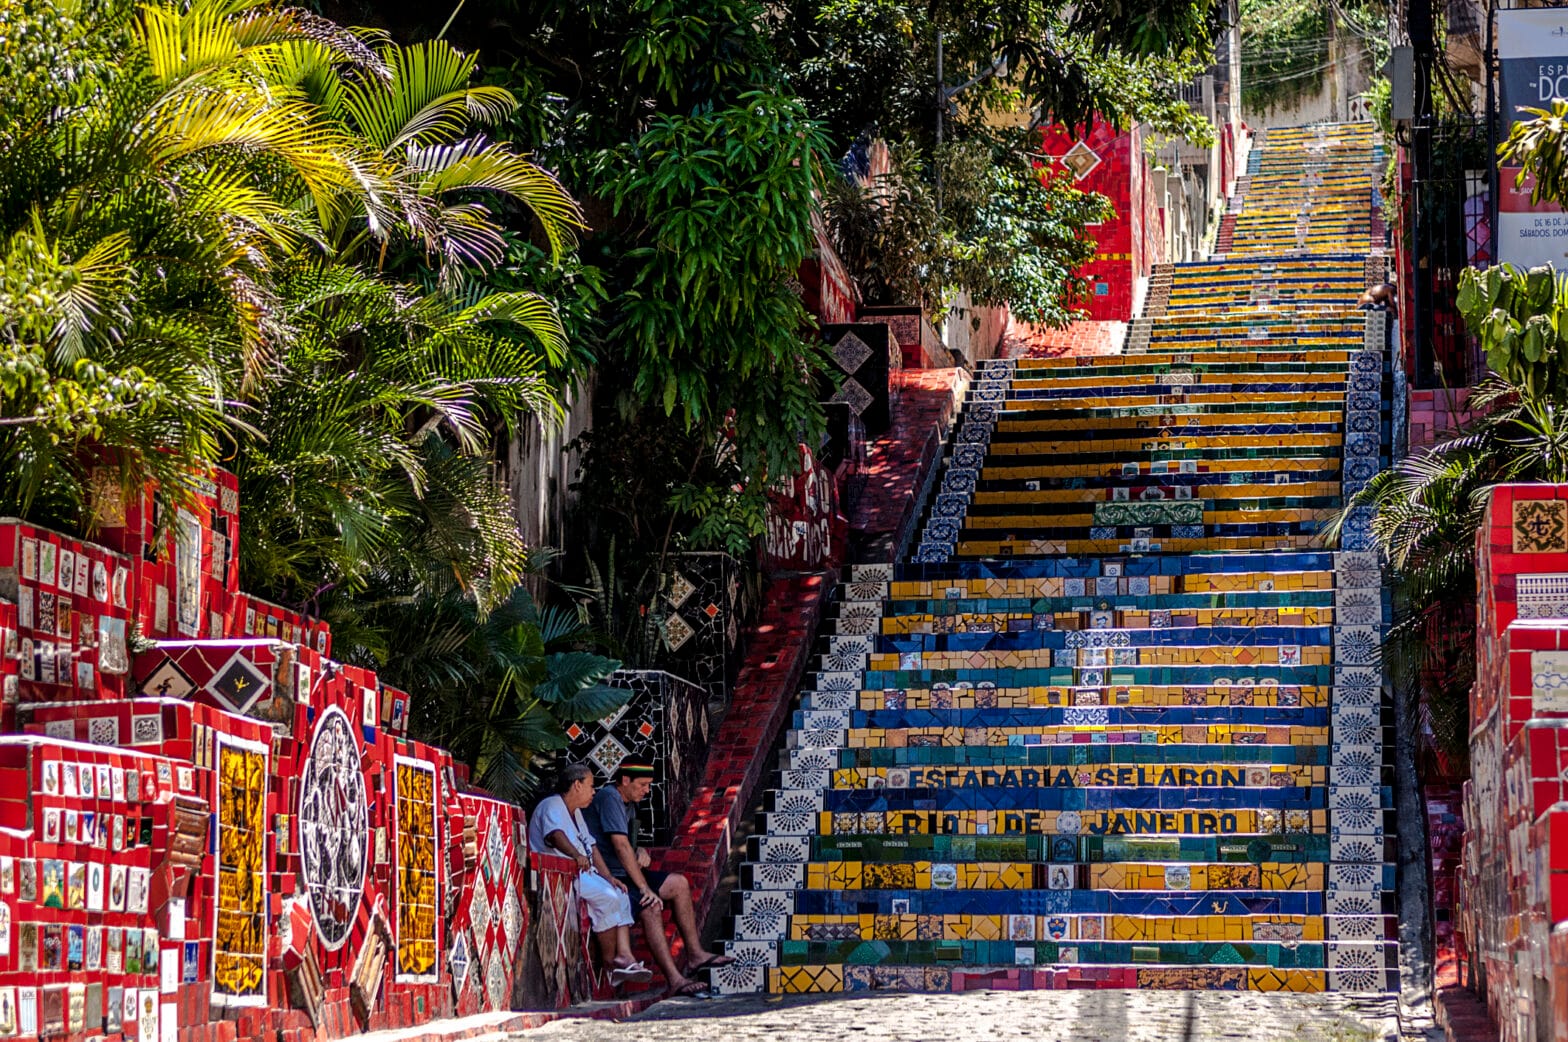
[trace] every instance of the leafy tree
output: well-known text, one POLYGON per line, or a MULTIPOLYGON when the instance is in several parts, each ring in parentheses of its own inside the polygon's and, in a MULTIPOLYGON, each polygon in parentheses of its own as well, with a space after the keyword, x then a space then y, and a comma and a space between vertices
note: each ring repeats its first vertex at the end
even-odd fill
MULTIPOLYGON (((641 244, 624 255, 617 320, 611 333, 631 363, 630 389, 641 401, 659 403, 666 414, 680 413, 689 429, 730 432, 745 474, 756 477, 787 470, 796 458, 795 443, 822 423, 813 376, 826 368, 826 346, 806 335, 810 320, 789 281, 813 249, 811 176, 821 139, 798 100, 764 91, 746 91, 726 105, 693 115, 660 115, 633 144, 606 150, 597 157, 593 181, 612 203, 612 213, 627 222, 626 235, 641 244)), ((668 76, 668 70, 650 69, 649 76, 668 76)))
POLYGON ((1094 242, 1081 233, 1086 224, 1107 219, 1112 211, 1105 198, 1076 190, 1069 177, 1042 170, 1028 157, 996 152, 983 142, 972 141, 946 146, 936 159, 943 172, 944 206, 937 208, 934 186, 907 172, 906 160, 899 158, 892 173, 866 182, 843 179, 824 191, 824 209, 838 254, 857 276, 867 304, 921 303, 932 314, 943 309, 942 288, 960 286, 968 289, 974 302, 983 306, 1006 306, 1026 321, 1059 326, 1071 320, 1082 289, 1076 270, 1094 257, 1094 242))
POLYGON ((1568 403, 1568 275, 1557 275, 1549 265, 1523 271, 1514 265, 1503 264, 1486 270, 1468 269, 1461 273, 1456 305, 1470 330, 1480 338, 1489 368, 1517 387, 1528 400, 1568 403))
POLYGON ((560 742, 560 721, 601 716, 625 697, 600 684, 617 663, 584 651, 584 632, 563 615, 537 611, 518 587, 538 559, 521 541, 509 498, 492 474, 495 445, 528 419, 558 414, 552 370, 572 361, 559 315, 519 269, 563 258, 582 222, 576 205, 547 170, 475 128, 497 125, 517 104, 503 88, 473 84, 475 60, 440 42, 401 48, 345 30, 315 15, 244 0, 132 3, 120 0, 49 4, 0 0, 0 86, 13 102, 0 111, 0 341, 0 510, 84 530, 87 472, 107 461, 133 486, 152 477, 167 498, 220 459, 241 477, 242 581, 249 589, 332 619, 344 659, 381 666, 409 689, 426 737, 452 740, 502 792, 520 793, 530 755, 560 742))
POLYGON ((0 17, 0 87, 9 101, 0 111, 0 336, 9 352, 0 386, 0 503, 6 511, 70 526, 83 521, 86 471, 105 460, 119 466, 127 486, 154 477, 170 495, 181 495, 192 469, 217 460, 238 367, 259 365, 280 336, 269 272, 282 256, 318 232, 315 217, 332 199, 367 201, 380 190, 378 176, 357 162, 353 143, 315 118, 301 93, 267 80, 268 71, 291 56, 308 54, 347 69, 375 69, 375 59, 354 36, 305 13, 216 0, 134 7, 118 0, 46 5, 4 0, 0 17))

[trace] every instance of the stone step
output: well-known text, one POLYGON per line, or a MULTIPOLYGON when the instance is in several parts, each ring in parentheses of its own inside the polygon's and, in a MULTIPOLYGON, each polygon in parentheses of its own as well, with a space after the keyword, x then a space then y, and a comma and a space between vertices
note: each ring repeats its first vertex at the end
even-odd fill
MULTIPOLYGON (((819 915, 779 914, 776 900, 759 900, 736 923, 737 940, 784 941, 830 941, 1001 940, 1023 935, 1056 942, 1107 938, 1116 942, 1185 941, 1204 939, 1218 932, 1210 921, 1178 916, 1136 915, 1083 916, 1074 915, 1022 916, 1003 914, 919 914, 915 913, 819 915)), ((1389 916, 1259 915, 1222 915, 1220 937, 1233 942, 1397 941, 1397 917, 1389 916)))
POLYGON ((1332 841, 1328 836, 1296 833, 1249 836, 1194 836, 1084 835, 1062 836, 1022 835, 978 836, 921 835, 915 836, 855 835, 783 837, 753 836, 748 840, 748 862, 768 862, 921 860, 944 863, 1008 860, 1038 862, 1096 863, 1101 862, 1144 863, 1198 862, 1259 864, 1265 862, 1392 861, 1394 846, 1355 840, 1332 841))
POLYGON ((950 862, 882 860, 845 860, 830 862, 777 862, 743 863, 739 869, 742 892, 785 892, 788 903, 800 892, 893 890, 903 896, 925 891, 1024 891, 1028 890, 1197 891, 1322 891, 1339 868, 1361 876, 1368 870, 1380 873, 1382 889, 1393 890, 1393 865, 1366 866, 1359 862, 1336 866, 1323 862, 1206 863, 1100 862, 1080 865, 1060 862, 950 862))
MULTIPOLYGON (((1157 763, 1097 767, 993 768, 969 764, 904 768, 854 768, 834 770, 781 772, 778 788, 871 791, 941 789, 1024 789, 1042 786, 1093 788, 1193 785, 1263 788, 1282 787, 1320 787, 1329 784, 1327 765, 1226 765, 1164 761, 1157 763)), ((1380 771, 1373 780, 1388 782, 1388 774, 1380 771)))
POLYGON ((909 915, 1025 915, 1194 917, 1278 915, 1376 917, 1392 913, 1391 888, 1383 885, 1391 876, 1386 865, 1371 865, 1363 886, 1309 890, 1246 890, 1199 891, 1191 890, 1138 891, 1098 890, 1066 887, 1003 891, 922 890, 778 891, 736 891, 731 900, 735 914, 742 917, 761 904, 773 909, 782 904, 784 913, 795 916, 891 915, 907 906, 909 915))

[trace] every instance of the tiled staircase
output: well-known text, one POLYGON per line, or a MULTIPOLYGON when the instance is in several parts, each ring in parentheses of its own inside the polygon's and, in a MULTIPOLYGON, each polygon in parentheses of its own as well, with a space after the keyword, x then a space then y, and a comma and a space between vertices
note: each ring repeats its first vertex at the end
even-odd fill
POLYGON ((978 377, 911 562, 853 568, 820 642, 820 669, 808 679, 735 903, 733 965, 714 972, 719 990, 776 992, 1128 986, 1313 991, 1391 990, 1397 978, 1382 683, 1376 657, 1385 613, 1381 575, 1360 516, 1333 547, 1325 522, 1384 459, 1389 442, 1383 316, 1352 309, 1369 267, 1345 229, 1367 229, 1369 134, 1353 127, 1270 131, 1234 231, 1237 259, 1174 267, 1124 356, 990 362, 978 377), (1298 233, 1292 191, 1332 221, 1333 234, 1298 233))

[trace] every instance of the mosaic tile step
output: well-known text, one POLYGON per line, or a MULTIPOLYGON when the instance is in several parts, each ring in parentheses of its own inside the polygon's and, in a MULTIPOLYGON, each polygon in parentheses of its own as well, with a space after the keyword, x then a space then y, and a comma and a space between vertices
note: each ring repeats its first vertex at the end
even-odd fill
MULTIPOLYGON (((1162 393, 1145 385, 1119 389, 1114 386, 1083 390, 1076 394, 1041 395, 1024 392, 1001 399, 1006 410, 1014 412, 1037 412, 1060 411, 1066 408, 1113 408, 1158 407, 1163 411, 1175 406, 1245 406, 1251 408, 1280 404, 1280 395, 1286 392, 1250 388, 1244 391, 1228 391, 1204 387, 1190 393, 1162 393)), ((1300 390, 1291 393, 1284 406, 1287 410, 1307 406, 1328 407, 1343 403, 1346 392, 1342 386, 1337 389, 1300 390)))
POLYGON ((1137 666, 1115 664, 1105 667, 1058 666, 1054 668, 1004 667, 999 666, 910 669, 866 672, 857 689, 851 673, 819 673, 809 681, 818 690, 906 690, 910 688, 929 688, 933 683, 994 682, 999 688, 1044 686, 1048 687, 1163 686, 1212 686, 1222 682, 1274 683, 1287 686, 1331 684, 1334 679, 1332 667, 1325 665, 1294 666, 1255 662, 1248 664, 1137 666))
POLYGON ((798 712, 792 726, 803 731, 822 727, 883 730, 945 728, 953 727, 1026 730, 1031 727, 1048 728, 1060 726, 1121 727, 1151 728, 1232 723, 1265 726, 1326 726, 1332 717, 1329 706, 1223 705, 1193 706, 1033 706, 1026 708, 967 709, 824 710, 798 712))
MULTIPOLYGON (((970 529, 1013 528, 1029 532, 1102 528, 1165 527, 1185 525, 1240 526, 1251 524, 1314 524, 1334 515, 1341 502, 1338 496, 1287 496, 1290 485, 1275 485, 1273 495, 1263 498, 1229 494, 1224 486, 1200 487, 1179 498, 1158 500, 1106 499, 1096 503, 1058 503, 1036 504, 1005 502, 973 503, 962 519, 950 519, 970 529)), ((928 520, 926 530, 931 531, 936 521, 947 520, 939 516, 928 520)))
POLYGON ((1050 514, 1017 513, 978 514, 965 518, 962 524, 926 526, 926 539, 940 540, 952 538, 986 539, 1005 534, 1012 541, 1068 538, 1081 531, 1088 521, 1091 541, 1139 538, 1178 538, 1189 539, 1310 534, 1323 531, 1336 512, 1330 509, 1242 510, 1218 509, 1231 503, 1198 499, 1187 501, 1193 509, 1186 512, 1167 511, 1143 513, 1131 511, 1106 512, 1060 518, 1050 514), (1197 519, 1189 521, 1154 520, 1186 515, 1197 519))
MULTIPOLYGON (((829 772, 828 785, 834 790, 996 788, 1032 788, 1040 786, 1111 787, 1196 785, 1265 788, 1273 787, 1324 786, 1329 782, 1327 766, 1295 765, 1218 766, 1213 764, 1164 762, 1148 764, 1073 768, 998 768, 938 765, 908 768, 848 768, 829 772)), ((781 787, 804 788, 792 777, 781 787)))
MULTIPOLYGON (((1280 413, 1199 411, 1181 412, 1160 410, 1158 416, 1124 414, 1120 415, 1090 414, 1075 410, 1056 418, 1043 417, 1038 413, 1016 417, 1003 412, 991 437, 991 443, 1014 442, 1051 435, 1062 441, 1087 440, 1103 431, 1106 436, 1131 435, 1147 438, 1151 432, 1164 437, 1183 435, 1229 436, 1238 434, 1291 432, 1332 433, 1343 431, 1343 411, 1338 408, 1311 412, 1292 411, 1287 417, 1280 413)), ((958 459, 956 465, 967 465, 958 459)))
MULTIPOLYGON (((1094 556, 931 563, 906 562, 895 566, 890 577, 893 597, 921 596, 930 593, 922 584, 944 581, 944 586, 964 580, 994 580, 1081 579, 1144 576, 1181 576, 1192 582, 1194 576, 1246 575, 1266 579, 1282 573, 1312 573, 1330 576, 1345 569, 1368 570, 1378 567, 1372 555, 1340 555, 1320 549, 1284 554, 1247 554, 1205 553, 1147 556, 1124 560, 1094 556)), ((1379 585, 1375 578, 1366 582, 1357 581, 1344 584, 1358 587, 1379 585)))
MULTIPOLYGON (((970 653, 981 657, 952 668, 876 669, 866 672, 859 688, 853 688, 853 673, 821 672, 810 680, 815 689, 858 689, 862 691, 885 691, 889 689, 928 688, 935 683, 992 682, 1001 688, 1024 688, 1031 685, 1058 688, 1153 685, 1162 686, 1214 685, 1219 682, 1278 683, 1282 685, 1320 685, 1333 682, 1333 671, 1328 664, 1306 664, 1302 666, 1279 665, 1277 649, 1269 661, 1262 661, 1258 654, 1237 648, 1228 664, 1221 660, 1211 664, 1125 664, 1110 660, 1109 667, 1060 664, 1054 668, 988 663, 980 652, 970 653), (1252 661, 1236 661, 1244 655, 1252 661)), ((1035 652, 1036 657, 1043 657, 1044 652, 1035 652)), ((1018 656, 1025 652, 1006 652, 1018 656)))
MULTIPOLYGON (((1095 834, 1136 833, 1158 835, 1269 833, 1279 831, 1332 834, 1329 811, 1321 809, 1158 810, 1116 808, 1087 811, 959 809, 944 811, 909 810, 822 813, 788 810, 763 814, 765 828, 769 835, 832 835, 866 832, 977 835, 1008 832, 1054 834, 1085 830, 1095 834)), ((1388 813, 1373 810, 1366 813, 1372 836, 1394 825, 1388 813)))
POLYGON ((1254 628, 1264 626, 1328 626, 1336 621, 1365 626, 1379 621, 1381 600, 1372 594, 1351 604, 1347 595, 1337 605, 1332 594, 1295 592, 1290 594, 1156 594, 1129 597, 1112 602, 1090 598, 1003 598, 924 602, 919 609, 900 614, 863 616, 857 612, 829 618, 828 633, 837 636, 877 636, 893 638, 909 635, 1092 630, 1108 611, 1111 626, 1130 629, 1254 628), (1114 608, 1099 608, 1102 603, 1114 603, 1114 608))
MULTIPOLYGON (((1134 395, 1154 393, 1151 388, 1202 388, 1182 393, 1266 393, 1289 394, 1332 391, 1343 388, 1348 381, 1344 366, 1325 363, 1314 366, 1300 364, 1266 370, 1255 366, 1212 368, 1183 367, 1158 369, 1151 365, 1139 372, 1126 368, 1094 367, 1093 371, 1072 370, 1070 375, 1060 372, 1034 379, 1016 378, 1002 401, 1010 408, 1014 402, 1073 398, 1097 392, 1102 396, 1108 393, 1134 395)), ((1356 329, 1350 342, 1360 346, 1363 334, 1356 329)))
POLYGON ((1053 375, 1090 378, 1126 373, 1221 373, 1234 371, 1249 372, 1263 370, 1282 373, 1305 372, 1343 372, 1353 352, 1348 348, 1292 350, 1271 350, 1265 347, 1251 347, 1244 350, 1222 350, 1183 353, 1179 351, 1121 356, 1074 356, 1018 360, 1013 383, 1029 384, 1053 375))
POLYGON ((1328 836, 1296 833, 1291 835, 1233 836, 1036 835, 970 836, 925 835, 909 836, 861 835, 794 837, 753 836, 749 838, 747 860, 757 862, 924 860, 949 863, 976 861, 1080 862, 1085 863, 1203 862, 1237 864, 1320 862, 1358 858, 1370 861, 1390 861, 1395 850, 1391 844, 1333 844, 1328 836))
POLYGON ((1101 765, 1156 765, 1171 761, 1207 764, 1321 765, 1329 763, 1329 746, 1306 744, 1248 744, 1218 745, 1187 743, 1082 743, 949 747, 818 748, 789 750, 780 758, 784 770, 823 770, 960 766, 979 770, 999 767, 1070 768, 1101 765))
POLYGON ((1048 967, 1031 965, 1026 967, 909 967, 880 965, 872 967, 832 965, 767 969, 757 967, 733 971, 716 984, 720 993, 746 993, 764 990, 782 994, 886 992, 892 994, 966 991, 995 989, 1024 990, 1119 988, 1179 989, 1308 993, 1326 991, 1382 991, 1394 989, 1398 972, 1295 970, 1249 967, 1120 967, 1063 965, 1048 967))
POLYGON ((858 656, 857 665, 865 665, 865 656, 870 654, 872 668, 899 664, 885 661, 884 653, 900 654, 959 651, 1047 649, 1068 650, 1145 649, 1168 647, 1211 647, 1332 645, 1332 627, 1325 625, 1296 625, 1286 624, 1247 626, 1214 625, 1183 627, 1119 627, 1111 625, 1118 612, 1108 609, 1096 611, 1098 624, 1086 629, 1033 629, 1013 631, 984 631, 826 638, 822 643, 830 650, 825 658, 858 656))
MULTIPOLYGON (((778 963, 782 966, 842 963, 853 965, 1016 965, 1020 949, 1033 957, 1027 961, 1035 965, 1063 963, 1121 965, 1203 966, 1222 965, 1312 969, 1334 969, 1347 964, 1353 968, 1381 970, 1398 961, 1394 945, 1380 942, 1151 942, 1142 945, 1125 942, 1084 940, 1071 943, 1072 952, 1063 952, 1069 945, 1060 942, 1006 939, 995 941, 776 941, 778 963)), ((762 942, 731 942, 736 945, 762 942)))
MULTIPOLYGON (((1322 450, 1337 449, 1345 443, 1341 430, 1315 431, 1286 426, 1282 430, 1239 434, 1215 434, 1203 429, 1162 430, 1128 438, 1108 436, 1091 440, 1066 436, 1044 437, 1034 432, 1020 432, 1011 436, 992 438, 988 464, 1009 465, 1009 456, 1057 456, 1076 451, 1092 459, 1113 453, 1124 461, 1128 454, 1180 450, 1187 454, 1176 458, 1201 459, 1206 453, 1240 449, 1291 449, 1290 455, 1322 455, 1322 450), (1085 442, 1093 451, 1084 454, 1085 442), (1318 452, 1295 451, 1315 448, 1318 452)), ((1237 458, 1227 454, 1218 458, 1237 458)))
MULTIPOLYGON (((1059 386, 1081 386, 1113 380, 1130 383, 1174 383, 1189 379, 1194 383, 1245 377, 1256 379, 1292 377, 1303 380, 1321 379, 1332 384, 1345 381, 1348 349, 1301 352, 1270 352, 1254 349, 1233 352, 1217 350, 1194 353, 1190 360, 1178 361, 1172 354, 1091 356, 1087 357, 1021 360, 1008 389, 1048 387, 1056 380, 1059 386)), ((1363 338, 1364 316, 1354 333, 1358 342, 1363 338)), ((1246 329, 1260 328, 1249 324, 1246 329)))
MULTIPOLYGON (((1274 456, 1259 455, 1256 451, 1188 453, 1178 449, 1159 449, 1140 454, 1141 458, 1129 460, 1109 453, 1092 459, 1073 458, 1071 462, 1011 461, 987 463, 968 483, 968 488, 959 487, 949 491, 1030 489, 1029 481, 1038 481, 1043 488, 1050 479, 1081 479, 1086 485, 1090 480, 1114 477, 1136 480, 1190 473, 1240 473, 1237 483, 1280 481, 1276 474, 1297 474, 1299 480, 1324 481, 1343 479, 1340 455, 1312 451, 1274 456)), ((1216 549, 1199 545, 1192 552, 1216 549)))
POLYGON ((1296 605, 1204 607, 1191 602, 1214 600, 1205 595, 1130 598, 1113 609, 1098 609, 1093 601, 1074 611, 1066 599, 1058 599, 1063 607, 1034 610, 1032 604, 1010 609, 1000 606, 1006 602, 948 602, 956 605, 953 611, 920 612, 876 618, 870 626, 839 624, 831 632, 840 635, 875 635, 890 637, 923 634, 979 634, 1036 630, 1080 630, 1093 628, 1093 615, 1109 611, 1113 626, 1135 629, 1251 628, 1278 625, 1329 626, 1335 621, 1363 620, 1355 624, 1367 625, 1378 621, 1379 606, 1374 600, 1363 612, 1352 605, 1337 613, 1332 601, 1326 605, 1296 605), (1162 605, 1172 601, 1188 603, 1174 608, 1162 605))
POLYGON ((1397 939, 1397 918, 1392 916, 1339 917, 1303 916, 1220 916, 1210 917, 1110 916, 910 915, 793 916, 758 906, 744 922, 745 940, 840 941, 993 941, 1013 939, 1020 935, 1058 943, 1083 940, 1190 942, 1319 942, 1327 940, 1391 941, 1397 939))
MULTIPOLYGON (((802 692, 800 710, 826 710, 969 709, 1017 709, 1053 706, 1085 707, 1106 706, 1327 706, 1336 690, 1326 685, 1281 685, 1269 678, 1254 678, 1248 684, 1136 685, 997 687, 993 681, 940 683, 925 687, 862 690, 845 684, 802 692)), ((1359 678, 1354 690, 1345 690, 1341 674, 1338 707, 1372 707, 1384 701, 1379 690, 1359 678)))
POLYGON ((951 552, 961 557, 980 558, 1091 553, 1182 553, 1203 550, 1225 549, 1240 551, 1303 549, 1323 544, 1322 536, 1315 534, 1236 536, 1148 537, 1085 539, 961 540, 951 552))
POLYGON ((743 891, 735 895, 737 915, 746 915, 753 906, 781 901, 794 906, 789 914, 846 916, 908 914, 957 915, 1112 915, 1203 918, 1211 916, 1300 915, 1385 915, 1395 913, 1393 891, 1368 887, 1350 891, 1307 890, 1143 891, 1092 890, 1066 887, 1007 892, 946 890, 894 891, 801 891, 790 893, 743 891))
MULTIPOLYGON (((844 860, 824 863, 754 863, 741 865, 741 886, 746 890, 891 890, 900 892, 926 890, 1037 890, 1065 888, 1156 891, 1279 890, 1323 890, 1327 876, 1325 863, 1228 863, 1130 864, 1106 862, 1077 866, 1059 862, 1043 863, 970 862, 953 863, 844 860)), ((1384 887, 1391 883, 1391 869, 1384 873, 1384 887)))
MULTIPOLYGON (((816 804, 812 812, 893 814, 908 811, 943 813, 967 811, 1045 811, 1154 816, 1163 821, 1178 821, 1177 814, 1265 808, 1287 812, 1329 808, 1333 795, 1330 787, 1167 786, 1155 783, 1141 786, 1023 788, 1012 786, 946 788, 942 787, 815 790, 809 793, 816 804)), ((805 790, 775 790, 766 795, 764 810, 776 813, 798 813, 805 790)), ((1391 804, 1391 794, 1383 792, 1383 804, 1391 804)))

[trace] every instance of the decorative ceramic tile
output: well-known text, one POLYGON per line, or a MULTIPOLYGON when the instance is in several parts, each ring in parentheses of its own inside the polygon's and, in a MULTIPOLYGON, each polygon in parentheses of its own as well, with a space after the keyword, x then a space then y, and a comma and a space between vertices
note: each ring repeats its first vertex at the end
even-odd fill
POLYGON ((1533 651, 1530 657, 1532 705, 1535 712, 1568 712, 1568 652, 1556 651, 1533 651))
POLYGON ((1514 552, 1568 552, 1568 500, 1515 499, 1513 503, 1512 524, 1514 552))
POLYGON ((1516 590, 1518 617, 1524 619, 1568 619, 1568 574, 1560 573, 1544 574, 1519 574, 1516 579, 1516 590))
POLYGON ((857 417, 863 415, 875 401, 874 396, 852 377, 847 377, 830 400, 847 404, 857 417))

